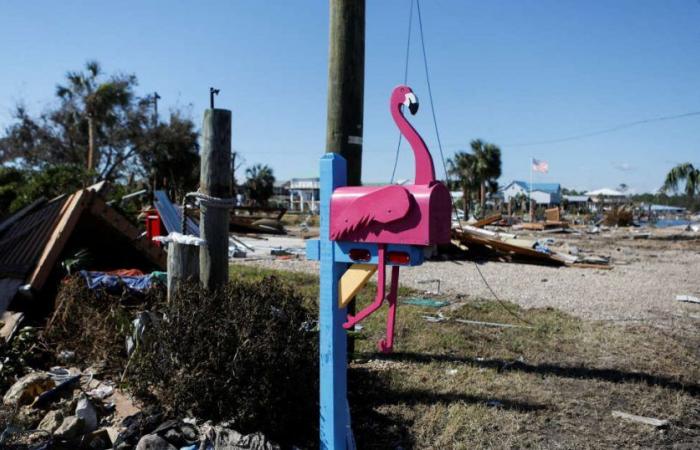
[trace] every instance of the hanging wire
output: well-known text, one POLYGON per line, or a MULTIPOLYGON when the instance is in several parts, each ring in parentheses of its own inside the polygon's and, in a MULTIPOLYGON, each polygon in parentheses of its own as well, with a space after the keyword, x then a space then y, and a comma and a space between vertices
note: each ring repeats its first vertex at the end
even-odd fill
MULTIPOLYGON (((452 184, 449 176, 441 142, 435 111, 430 79, 422 22, 422 18, 420 4, 420 0, 416 0, 418 22, 425 74, 435 132, 446 181, 448 187, 452 184)), ((497 295, 481 271, 477 263, 474 261, 474 265, 484 283, 495 299, 503 309, 518 320, 529 325, 533 324, 523 318, 506 305, 497 295)), ((461 221, 457 212, 457 209, 453 202, 451 201, 453 211, 455 212, 460 231, 464 233, 461 221)))
MULTIPOLYGON (((413 10, 414 1, 410 0, 410 10, 408 24, 407 40, 405 56, 405 60, 404 77, 403 84, 406 86, 407 82, 409 63, 409 59, 411 39, 412 24, 413 10)), ((402 135, 399 130, 398 137, 398 141, 396 149, 395 158, 391 177, 390 184, 393 184, 398 162, 401 143, 402 141, 402 135)))

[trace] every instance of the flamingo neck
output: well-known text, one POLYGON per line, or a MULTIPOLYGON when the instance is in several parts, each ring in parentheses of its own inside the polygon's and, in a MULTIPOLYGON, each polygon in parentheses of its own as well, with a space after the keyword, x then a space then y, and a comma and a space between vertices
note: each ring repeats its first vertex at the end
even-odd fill
POLYGON ((432 158, 428 149, 422 138, 404 116, 401 109, 401 104, 395 104, 391 112, 394 120, 404 138, 408 141, 413 151, 415 160, 415 179, 414 183, 417 185, 425 185, 429 184, 435 180, 435 172, 432 158))

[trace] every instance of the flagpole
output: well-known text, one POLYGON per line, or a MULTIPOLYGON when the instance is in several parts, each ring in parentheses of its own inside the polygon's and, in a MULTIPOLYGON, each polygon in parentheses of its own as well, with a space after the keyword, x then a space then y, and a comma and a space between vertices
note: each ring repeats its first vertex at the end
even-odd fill
POLYGON ((528 200, 529 202, 530 218, 530 222, 534 222, 534 210, 532 200, 532 193, 533 175, 533 171, 534 157, 531 157, 531 160, 529 165, 530 167, 530 175, 529 192, 529 196, 528 200))

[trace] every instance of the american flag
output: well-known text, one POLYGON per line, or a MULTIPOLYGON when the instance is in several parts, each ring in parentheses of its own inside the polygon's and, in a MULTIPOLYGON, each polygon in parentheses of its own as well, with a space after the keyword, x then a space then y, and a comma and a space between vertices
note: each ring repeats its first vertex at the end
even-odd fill
POLYGON ((546 161, 533 158, 532 161, 532 170, 538 172, 544 173, 548 173, 549 167, 548 163, 546 161))

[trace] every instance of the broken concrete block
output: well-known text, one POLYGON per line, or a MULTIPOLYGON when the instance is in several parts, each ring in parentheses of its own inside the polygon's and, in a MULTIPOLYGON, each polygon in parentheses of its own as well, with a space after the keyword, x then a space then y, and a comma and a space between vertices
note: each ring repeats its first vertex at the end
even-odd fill
POLYGON ((60 439, 67 440, 73 439, 79 436, 82 432, 84 428, 84 423, 83 419, 75 416, 69 416, 64 418, 62 424, 54 431, 54 436, 60 439))
POLYGON ((136 450, 177 450, 177 448, 169 443, 164 439, 157 435, 151 434, 143 436, 139 441, 136 450))
POLYGON ((75 413, 76 416, 83 419, 85 427, 84 432, 90 432, 94 431, 97 427, 98 420, 97 419, 97 413, 94 407, 88 398, 83 394, 82 394, 76 406, 75 413))
POLYGON ((35 397, 48 390, 53 388, 55 384, 50 375, 44 372, 33 372, 22 377, 14 384, 10 388, 6 393, 3 399, 3 404, 12 406, 31 404, 35 397))
POLYGON ((59 410, 55 410, 53 411, 49 411, 44 417, 39 424, 38 429, 53 433, 59 428, 63 421, 63 413, 59 410))

